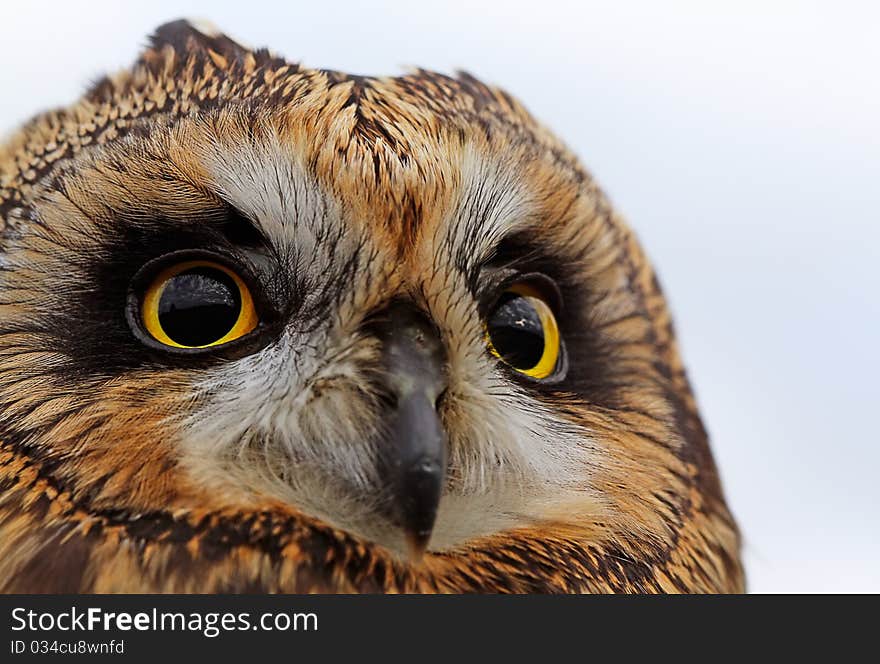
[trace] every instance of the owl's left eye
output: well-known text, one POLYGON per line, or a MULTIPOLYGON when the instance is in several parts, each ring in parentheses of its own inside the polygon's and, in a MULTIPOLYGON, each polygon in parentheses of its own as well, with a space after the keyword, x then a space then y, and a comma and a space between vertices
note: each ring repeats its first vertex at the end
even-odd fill
POLYGON ((487 338, 490 351, 518 372, 535 379, 544 380, 556 376, 562 359, 561 341, 558 325, 552 308, 538 290, 527 283, 518 283, 507 288, 497 302, 486 323, 487 338))
POLYGON ((210 260, 189 260, 180 262, 160 271, 146 288, 141 302, 140 311, 143 328, 155 340, 169 347, 195 349, 222 345, 244 336, 255 329, 259 321, 250 291, 242 279, 230 268, 210 260))

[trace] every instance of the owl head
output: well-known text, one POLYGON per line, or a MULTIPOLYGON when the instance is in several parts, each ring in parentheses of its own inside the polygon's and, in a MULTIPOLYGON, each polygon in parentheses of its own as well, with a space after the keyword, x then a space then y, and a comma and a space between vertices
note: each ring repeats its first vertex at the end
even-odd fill
POLYGON ((162 26, 133 68, 98 82, 75 106, 38 116, 0 148, 0 464, 0 585, 45 574, 49 550, 68 547, 67 564, 81 589, 156 588, 392 589, 721 590, 741 588, 737 531, 726 508, 659 285, 635 238, 573 155, 510 96, 463 73, 453 77, 422 71, 395 78, 362 77, 302 67, 183 21, 162 26))

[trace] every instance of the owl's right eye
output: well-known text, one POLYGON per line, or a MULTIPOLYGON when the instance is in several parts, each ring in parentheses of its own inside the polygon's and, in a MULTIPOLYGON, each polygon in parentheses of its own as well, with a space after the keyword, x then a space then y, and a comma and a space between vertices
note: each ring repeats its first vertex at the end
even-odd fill
POLYGON ((147 286, 140 304, 140 316, 143 329, 156 341, 173 348, 200 349, 226 344, 247 334, 255 329, 259 321, 252 296, 246 284, 232 269, 211 260, 187 260, 175 264, 160 271, 147 286))

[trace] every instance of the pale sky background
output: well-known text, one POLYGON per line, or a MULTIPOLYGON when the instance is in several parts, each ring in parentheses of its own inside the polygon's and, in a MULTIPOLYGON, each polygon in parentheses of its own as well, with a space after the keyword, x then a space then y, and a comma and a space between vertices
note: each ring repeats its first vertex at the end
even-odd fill
POLYGON ((395 74, 411 64, 447 72, 462 68, 515 94, 578 153, 642 238, 669 294, 682 344, 731 505, 744 533, 750 591, 761 592, 880 591, 880 437, 877 432, 880 365, 880 182, 880 12, 876 3, 748 2, 461 2, 228 1, 72 2, 3 2, 0 12, 4 65, 0 70, 0 134, 44 107, 69 103, 100 73, 130 64, 154 26, 182 16, 207 18, 244 43, 265 46, 308 65, 366 74, 395 74))

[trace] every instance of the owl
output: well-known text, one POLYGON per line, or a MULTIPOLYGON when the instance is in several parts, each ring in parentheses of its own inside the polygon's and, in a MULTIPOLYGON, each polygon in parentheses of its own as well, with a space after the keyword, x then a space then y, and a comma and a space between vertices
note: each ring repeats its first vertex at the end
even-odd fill
POLYGON ((179 21, 161 26, 132 68, 97 82, 73 107, 38 115, 0 146, 0 590, 7 592, 417 592, 422 593, 739 592, 744 589, 738 530, 725 502, 659 283, 634 235, 572 153, 508 94, 461 72, 453 77, 420 70, 391 79, 304 68, 264 50, 252 50, 207 27, 179 21))

